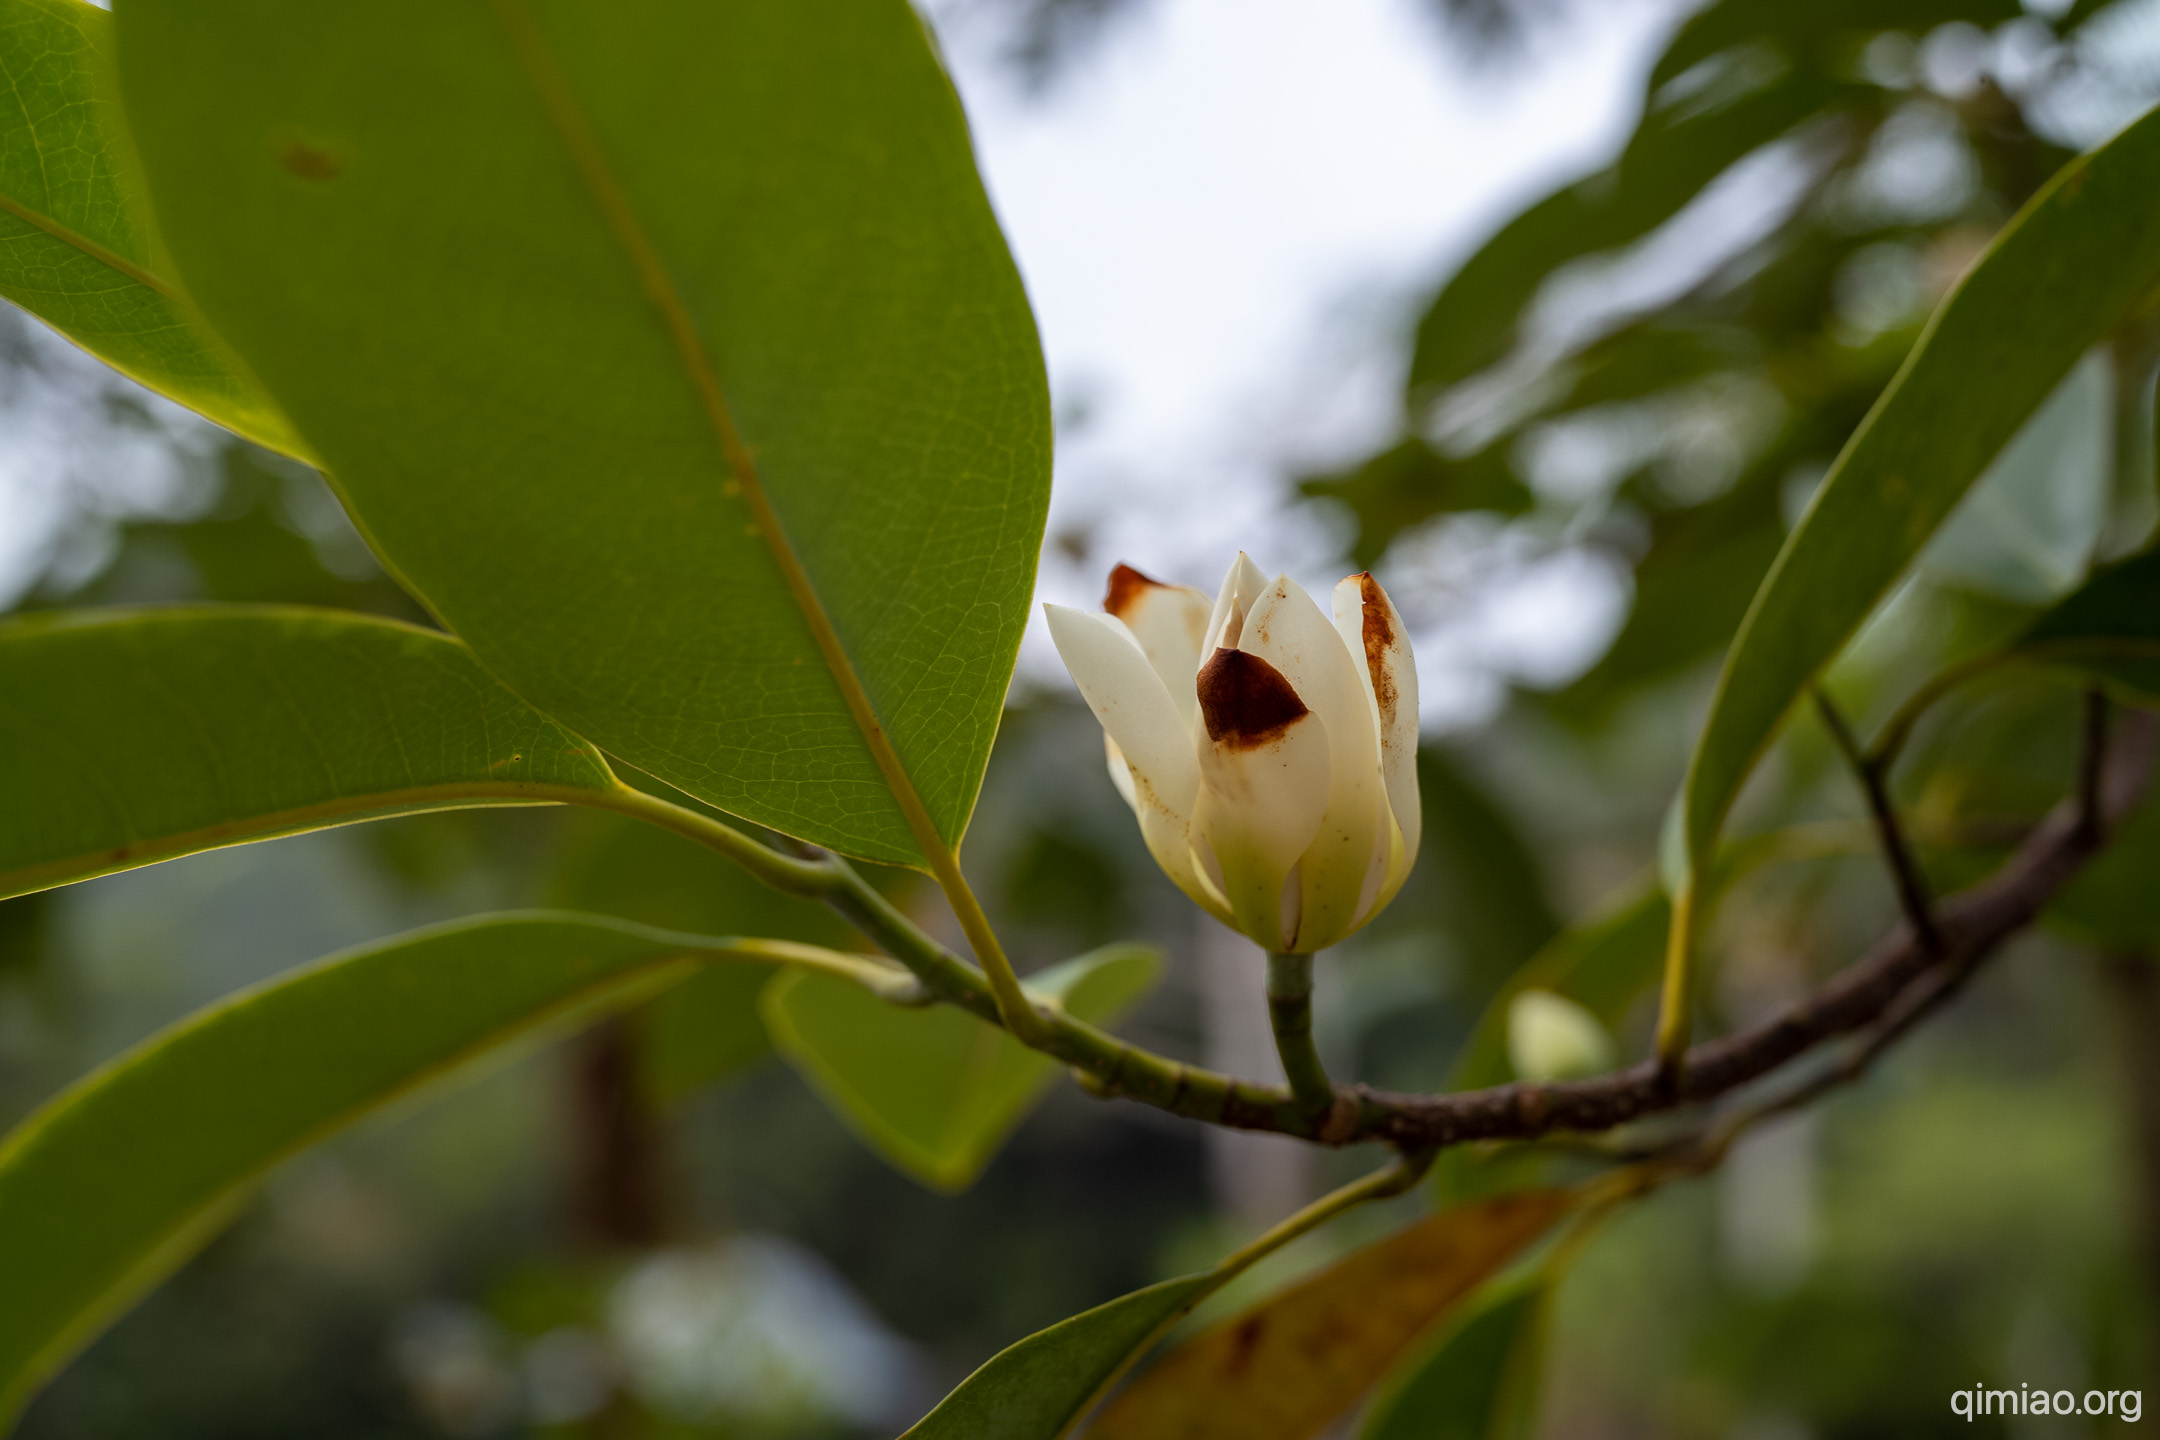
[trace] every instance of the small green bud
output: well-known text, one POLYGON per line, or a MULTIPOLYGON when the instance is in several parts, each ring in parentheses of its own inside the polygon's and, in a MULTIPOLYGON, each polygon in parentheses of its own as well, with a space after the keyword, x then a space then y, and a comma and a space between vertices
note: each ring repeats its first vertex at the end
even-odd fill
POLYGON ((1606 1030, 1589 1011, 1577 1003, 1549 991, 1529 989, 1514 996, 1508 1011, 1508 1048, 1512 1068, 1520 1079, 1540 1084, 1588 1077, 1612 1069, 1616 1049, 1606 1030))

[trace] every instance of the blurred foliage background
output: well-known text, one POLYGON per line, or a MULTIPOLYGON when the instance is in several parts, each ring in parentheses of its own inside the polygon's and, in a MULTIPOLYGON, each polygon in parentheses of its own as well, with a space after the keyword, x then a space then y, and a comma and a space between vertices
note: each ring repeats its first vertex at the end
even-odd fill
MULTIPOLYGON (((1524 975, 1560 977, 1639 1054, 1664 916, 1651 879, 1659 829, 1722 650, 1793 518, 1957 274, 2055 167, 2160 96, 2160 4, 1967 0, 1724 1, 1674 24, 1623 152, 1526 208, 1399 320, 1400 432, 1341 464, 1279 456, 1281 499, 1385 580, 1415 626, 1472 610, 1496 568, 1561 554, 1607 573, 1629 599, 1604 651, 1574 674, 1517 680, 1496 716, 1426 738, 1421 871, 1386 918, 1322 964, 1320 1029, 1333 1069, 1415 1089, 1509 1078, 1488 1011, 1524 975)), ((81 1358, 29 1412, 24 1436, 805 1436, 893 1434, 996 1348, 1073 1312, 1209 1259, 1362 1163, 1258 1137, 1215 1135, 1060 1085, 968 1192, 937 1196, 879 1161, 775 1058, 734 977, 713 974, 593 1033, 560 1037, 286 1166, 210 1248, 81 1358)), ((1612 1222, 1565 1278, 1552 1314, 1533 1433, 1789 1440, 1985 1430, 1950 1414, 1947 1392, 1977 1384, 2160 1389, 2160 1008, 2146 938, 2097 882, 1863 1085, 1749 1140, 1716 1177, 1666 1190, 1612 1222)), ((844 939, 820 913, 765 894, 692 845, 595 815, 503 810, 420 816, 211 854, 0 905, 0 1121, 12 1121, 84 1069, 220 994, 335 948, 486 907, 562 903, 688 930, 844 939)), ((316 476, 180 417, 12 313, 0 315, 0 412, 17 432, 55 435, 45 501, 57 520, 10 603, 18 609, 199 599, 323 604, 427 621, 376 565, 316 476)), ((1853 717, 1877 723, 1924 677, 1995 639, 2153 530, 2156 329, 2092 355, 1975 490, 1907 587, 1838 665, 1831 688, 1853 717)), ((966 856, 1016 955, 1038 967, 1115 937, 1152 937, 1172 954, 1171 979, 1129 1026, 1152 1046, 1253 1073, 1271 1069, 1255 951, 1194 914, 1150 864, 1103 772, 1097 728, 1073 697, 1017 691, 966 856)), ((1747 797, 1740 828, 1787 835, 1736 881, 1716 919, 1709 1013, 1721 1025, 1756 1020, 1859 952, 1896 914, 1854 788, 1813 719, 1799 719, 1747 797)), ((2031 681, 1977 683, 1934 714, 1899 773, 1931 875, 1944 887, 1979 874, 2061 791, 2071 756, 2076 695, 2031 681)), ((1043 88, 1159 0, 964 0, 951 23, 990 27, 1020 83, 1043 88)), ((1432 5, 1433 39, 1504 71, 1579 18, 1566 0, 1450 0, 1432 5)), ((1431 1196, 1286 1251, 1245 1292, 1316 1262, 1431 1196)), ((1442 1167, 1441 1194, 1497 1183, 1485 1156, 1442 1167)), ((2152 873, 2134 852, 2116 868, 2118 898, 2152 873)), ((890 875, 892 893, 940 925, 930 898, 890 875)), ((2088 1422, 2027 1420, 2025 1434, 2067 1434, 2088 1422)), ((1083 532, 1058 543, 1108 570, 1083 532)))

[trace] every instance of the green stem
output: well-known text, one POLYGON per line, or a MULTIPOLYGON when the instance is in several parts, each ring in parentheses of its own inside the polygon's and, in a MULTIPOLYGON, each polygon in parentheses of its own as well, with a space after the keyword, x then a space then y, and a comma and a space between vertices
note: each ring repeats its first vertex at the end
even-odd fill
POLYGON ((1269 1254, 1357 1205, 1402 1194, 1416 1185, 1429 1168, 1437 1151, 1426 1150, 1403 1155, 1386 1167, 1320 1198, 1281 1222, 1219 1263, 1212 1272, 1220 1286, 1269 1254))
MULTIPOLYGON (((824 902, 905 967, 921 992, 881 981, 887 999, 917 1005, 926 999, 952 1004, 993 1025, 1005 1026, 1004 1014, 990 978, 923 932, 841 857, 823 852, 804 857, 785 855, 712 818, 626 786, 587 801, 675 831, 716 851, 775 889, 824 902)), ((1126 1096, 1187 1118, 1316 1138, 1321 1119, 1284 1089, 1250 1084, 1135 1047, 1066 1014, 1056 1003, 1035 996, 1026 1008, 1041 1023, 1037 1035, 1015 1037, 1074 1068, 1089 1091, 1101 1096, 1126 1096)), ((868 974, 849 974, 848 979, 869 980, 868 974)))
POLYGON ((1294 1099, 1309 1112, 1323 1113, 1333 1105, 1336 1095, 1312 1040, 1312 1012, 1313 958, 1311 954, 1269 952, 1267 970, 1267 992, 1271 1022, 1279 1056, 1294 1099))

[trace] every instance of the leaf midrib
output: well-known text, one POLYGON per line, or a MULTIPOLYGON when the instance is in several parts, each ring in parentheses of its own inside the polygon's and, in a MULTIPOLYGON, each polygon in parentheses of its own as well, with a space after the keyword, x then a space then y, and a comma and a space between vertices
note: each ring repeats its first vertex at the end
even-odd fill
POLYGON ((0 191, 0 209, 72 247, 92 259, 170 301, 178 301, 177 291, 168 282, 4 191, 0 191))
POLYGON ((606 789, 535 782, 496 781, 455 783, 369 791, 309 805, 261 813, 120 846, 110 846, 0 872, 0 900, 211 850, 294 835, 359 821, 433 809, 568 804, 605 806, 610 796, 606 789))
POLYGON ((718 442, 724 464, 784 580, 861 735, 919 847, 939 874, 952 867, 952 853, 900 760, 818 594, 773 509, 753 459, 734 422, 731 409, 689 310, 587 121, 575 93, 523 0, 490 0, 520 70, 534 91, 586 188, 631 265, 678 355, 718 442))

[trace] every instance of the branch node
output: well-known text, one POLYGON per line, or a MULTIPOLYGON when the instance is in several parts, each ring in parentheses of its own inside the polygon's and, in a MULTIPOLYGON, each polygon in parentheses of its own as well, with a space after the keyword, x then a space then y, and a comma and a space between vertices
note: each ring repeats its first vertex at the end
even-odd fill
POLYGON ((1924 875, 1910 849, 1887 788, 1887 764, 1866 754, 1826 690, 1818 684, 1812 694, 1827 731, 1862 785, 1903 912, 1922 950, 1940 959, 1947 954, 1924 875))

